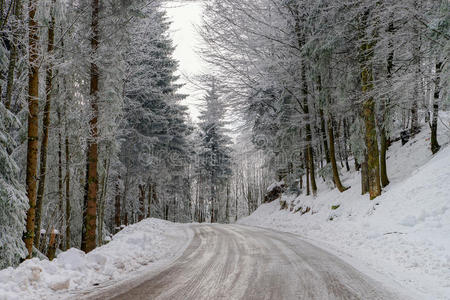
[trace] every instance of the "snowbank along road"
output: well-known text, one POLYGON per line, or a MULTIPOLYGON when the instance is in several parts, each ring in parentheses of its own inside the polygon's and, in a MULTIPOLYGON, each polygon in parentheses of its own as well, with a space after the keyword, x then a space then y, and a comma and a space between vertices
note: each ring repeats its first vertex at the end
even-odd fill
POLYGON ((173 300, 198 299, 377 299, 399 299, 399 296, 383 288, 381 284, 365 275, 337 257, 301 239, 296 235, 257 228, 235 225, 216 225, 191 225, 194 235, 192 241, 181 256, 156 274, 132 283, 121 284, 86 295, 86 299, 169 299, 173 300))

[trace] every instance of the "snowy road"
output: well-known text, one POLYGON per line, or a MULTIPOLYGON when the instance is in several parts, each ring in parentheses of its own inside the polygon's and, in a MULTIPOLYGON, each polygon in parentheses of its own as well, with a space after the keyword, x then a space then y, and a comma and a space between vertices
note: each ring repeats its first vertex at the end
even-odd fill
POLYGON ((395 295, 383 289, 379 283, 363 274, 337 257, 290 234, 255 228, 236 225, 193 225, 189 227, 195 232, 192 241, 181 256, 158 273, 141 280, 138 284, 118 285, 104 290, 94 296, 90 295, 87 299, 168 299, 172 300, 225 299, 389 299, 398 299, 395 295))

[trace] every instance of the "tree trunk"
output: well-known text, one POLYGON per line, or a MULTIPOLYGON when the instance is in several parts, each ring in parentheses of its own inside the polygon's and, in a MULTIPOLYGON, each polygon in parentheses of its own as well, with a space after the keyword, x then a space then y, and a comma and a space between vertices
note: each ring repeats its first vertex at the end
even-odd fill
POLYGON ((27 212, 26 227, 26 231, 23 238, 28 252, 27 258, 31 258, 34 239, 36 199, 36 185, 37 173, 38 151, 38 142, 39 106, 38 102, 39 96, 39 65, 38 67, 39 44, 38 25, 35 17, 38 0, 29 0, 29 63, 28 86, 28 135, 26 177, 26 190, 29 201, 29 208, 27 212))
POLYGON ((229 183, 227 183, 226 190, 226 201, 225 218, 225 223, 229 223, 229 198, 230 192, 229 183))
MULTIPOLYGON (((51 61, 54 47, 54 33, 55 19, 54 12, 55 0, 53 0, 51 8, 51 19, 48 30, 48 37, 47 54, 50 60, 46 66, 46 99, 44 108, 43 123, 43 132, 40 151, 40 164, 38 188, 36 206, 36 215, 35 238, 34 243, 36 248, 39 248, 39 240, 42 217, 41 216, 44 197, 47 169, 47 154, 49 134, 52 90, 53 66, 51 61)), ((62 168, 61 150, 61 133, 59 133, 59 168, 62 168)), ((60 122, 60 112, 58 112, 60 122)), ((61 181, 62 179, 62 171, 61 173, 61 181)))
POLYGON ((238 187, 237 180, 236 178, 235 193, 235 222, 237 222, 238 218, 238 187))
MULTIPOLYGON (((317 187, 315 178, 314 157, 313 155, 311 130, 309 120, 309 115, 306 98, 305 100, 304 105, 304 106, 306 113, 306 123, 307 121, 306 128, 306 135, 307 149, 308 163, 311 187, 312 192, 313 196, 316 196, 317 192, 317 187)), ((305 79, 306 80, 306 76, 305 79)))
POLYGON ((365 158, 363 162, 361 164, 361 194, 363 195, 369 192, 369 184, 368 171, 367 154, 365 154, 365 158))
MULTIPOLYGON (((211 181, 210 191, 211 195, 211 206, 210 219, 210 223, 214 223, 214 204, 215 206, 214 199, 215 201, 214 197, 215 193, 214 189, 214 185, 211 181)), ((210 177, 213 178, 213 176, 210 177)))
POLYGON ((125 210, 124 217, 124 223, 127 227, 129 223, 128 218, 128 214, 127 210, 125 210))
POLYGON ((142 221, 144 219, 145 215, 145 185, 143 184, 139 184, 139 208, 140 212, 138 216, 138 221, 142 221))
POLYGON ((347 172, 351 171, 350 170, 349 161, 348 163, 349 152, 347 144, 349 137, 347 129, 347 121, 345 117, 343 119, 343 130, 344 140, 343 138, 344 146, 344 151, 345 161, 347 172))
POLYGON ((87 153, 86 176, 84 221, 82 235, 82 242, 81 249, 87 253, 96 248, 96 230, 97 208, 98 180, 97 164, 98 162, 98 130, 97 125, 99 112, 98 107, 99 75, 98 67, 95 62, 99 41, 99 30, 98 26, 99 18, 99 0, 92 0, 92 22, 91 26, 92 30, 91 44, 92 56, 90 75, 90 97, 91 107, 93 115, 89 122, 92 137, 88 141, 87 153))
POLYGON ((325 123, 325 120, 323 110, 321 107, 319 110, 320 119, 321 123, 321 132, 322 136, 323 144, 325 155, 325 157, 327 164, 330 163, 330 158, 329 149, 327 143, 325 123))
POLYGON ((174 195, 172 204, 173 210, 173 216, 172 221, 175 222, 176 222, 176 220, 178 213, 178 205, 177 196, 175 196, 174 195))
POLYGON ((201 176, 200 174, 197 178, 196 183, 196 193, 195 200, 196 204, 195 220, 197 220, 197 222, 199 222, 200 214, 200 180, 201 180, 200 177, 201 176))
POLYGON ((310 195, 310 175, 309 177, 310 172, 309 168, 309 164, 308 160, 309 160, 307 153, 307 152, 306 148, 304 152, 305 165, 306 169, 305 168, 306 182, 306 194, 307 196, 310 195))
POLYGON ((148 218, 151 218, 151 209, 153 188, 151 181, 149 179, 148 188, 148 218))
MULTIPOLYGON (((70 221, 71 215, 70 192, 70 157, 69 140, 67 128, 67 118, 65 121, 66 125, 65 126, 65 151, 66 173, 66 193, 65 197, 66 207, 65 217, 66 225, 66 235, 65 240, 66 238, 66 243, 65 247, 67 251, 71 246, 71 236, 70 221)), ((67 115, 66 111, 64 115, 67 115)))
POLYGON ((431 129, 431 150, 433 154, 437 153, 440 149, 440 146, 437 139, 437 125, 439 108, 440 90, 441 90, 440 85, 440 77, 442 69, 442 62, 438 62, 436 65, 436 74, 435 87, 433 103, 433 111, 431 129))
POLYGON ((247 187, 247 192, 248 206, 249 210, 248 215, 250 215, 252 213, 253 209, 253 205, 254 201, 253 198, 254 196, 252 192, 250 184, 248 184, 247 187))
MULTIPOLYGON (((419 132, 418 117, 418 100, 421 88, 420 89, 421 81, 421 63, 422 65, 421 56, 421 50, 422 42, 421 33, 418 28, 416 23, 413 23, 412 29, 414 36, 413 57, 414 69, 414 82, 413 97, 410 112, 411 116, 410 133, 410 138, 412 138, 419 132)), ((422 8, 420 4, 421 1, 414 1, 414 9, 417 11, 421 11, 422 8)), ((394 27, 392 23, 392 28, 394 27)))
MULTIPOLYGON (((373 78, 371 60, 373 53, 373 48, 375 44, 374 40, 363 41, 361 47, 361 85, 363 94, 366 98, 363 103, 363 115, 365 126, 365 142, 368 156, 367 163, 367 172, 369 183, 369 189, 370 199, 374 199, 381 194, 381 188, 379 162, 379 154, 375 120, 375 102, 372 95, 370 95, 373 89, 373 78)), ((363 17, 363 27, 367 26, 367 19, 369 12, 368 10, 363 17)), ((367 39, 364 33, 363 40, 367 39)))
MULTIPOLYGON (((387 172, 386 154, 388 147, 388 143, 386 129, 387 118, 390 100, 391 99, 387 98, 382 103, 381 109, 382 119, 379 125, 380 139, 380 178, 382 187, 386 187, 389 183, 387 172)), ((390 50, 387 59, 387 74, 388 84, 392 84, 391 81, 394 64, 393 65, 394 51, 393 46, 390 41, 388 45, 390 50)), ((394 30, 394 25, 393 21, 390 21, 388 29, 388 33, 393 34, 394 30)))
POLYGON ((414 135, 419 132, 418 117, 418 103, 417 99, 418 95, 418 92, 415 92, 415 93, 417 97, 414 97, 414 99, 411 108, 411 119, 410 136, 412 137, 416 136, 414 135))
POLYGON ((369 183, 369 189, 370 199, 374 199, 381 194, 380 170, 379 167, 379 156, 378 145, 375 126, 374 107, 374 100, 371 98, 364 102, 364 115, 366 130, 365 135, 365 139, 367 150, 368 157, 367 164, 367 171, 369 183))
POLYGON ((300 189, 302 192, 303 188, 303 175, 300 175, 299 184, 300 189))
MULTIPOLYGON (((63 226, 64 214, 63 207, 64 196, 63 174, 63 170, 62 172, 63 167, 62 156, 63 147, 62 143, 61 122, 61 113, 59 108, 58 108, 57 112, 59 128, 58 133, 58 209, 58 213, 54 214, 57 216, 58 223, 57 221, 56 227, 59 230, 61 230, 63 226)), ((39 197, 39 192, 38 195, 39 197)))
POLYGON ((198 222, 201 223, 203 222, 204 208, 204 201, 202 196, 200 196, 199 201, 199 209, 198 222))
MULTIPOLYGON (((340 129, 341 125, 340 120, 337 124, 333 119, 333 124, 331 125, 335 126, 334 130, 335 140, 338 147, 338 151, 341 167, 342 168, 344 168, 343 157, 340 140, 340 129)), ((336 154, 336 151, 335 152, 336 154)))
POLYGON ((129 170, 127 167, 126 173, 124 185, 124 189, 122 197, 123 205, 122 203, 122 208, 124 217, 124 221, 123 224, 127 226, 128 224, 128 213, 127 200, 127 196, 129 180, 129 170))
POLYGON ((165 208, 164 213, 164 220, 168 220, 169 210, 169 206, 166 202, 164 205, 165 208))
POLYGON ((56 230, 53 228, 52 227, 50 237, 49 244, 47 252, 47 256, 50 261, 52 261, 55 257, 56 250, 57 246, 57 237, 56 230))
POLYGON ((211 210, 210 223, 214 223, 214 199, 211 199, 211 210))
MULTIPOLYGON (((109 159, 105 159, 104 161, 104 165, 105 173, 102 177, 101 186, 101 195, 99 201, 98 225, 99 226, 98 231, 98 242, 100 246, 103 245, 103 237, 104 219, 104 215, 106 200, 106 194, 108 181, 109 173, 110 160, 109 159)), ((106 156, 108 156, 108 151, 106 151, 106 156)))
POLYGON ((319 168, 322 169, 324 167, 323 162, 323 158, 325 155, 322 144, 325 142, 322 137, 320 133, 319 132, 319 136, 322 141, 322 143, 319 143, 318 148, 320 160, 319 158, 319 168))
POLYGON ((121 206, 120 187, 120 176, 118 176, 118 179, 116 184, 115 199, 115 230, 116 234, 120 229, 121 225, 121 206))
POLYGON ((381 140, 380 141, 380 171, 381 181, 382 187, 386 187, 389 183, 387 172, 386 158, 387 146, 387 141, 386 134, 384 126, 383 126, 380 131, 381 140))
POLYGON ((336 186, 340 192, 343 192, 349 188, 350 187, 344 187, 341 182, 340 179, 337 166, 335 154, 334 138, 333 125, 333 118, 330 112, 329 115, 328 126, 329 148, 329 152, 333 175, 334 182, 336 186))

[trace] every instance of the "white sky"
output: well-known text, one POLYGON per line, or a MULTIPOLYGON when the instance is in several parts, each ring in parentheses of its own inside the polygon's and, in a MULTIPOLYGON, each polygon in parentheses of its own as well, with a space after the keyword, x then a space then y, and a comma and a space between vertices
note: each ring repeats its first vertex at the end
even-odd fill
POLYGON ((167 10, 168 16, 172 22, 171 29, 171 35, 176 49, 174 53, 174 57, 179 63, 179 69, 181 73, 181 83, 187 83, 181 90, 181 92, 190 96, 185 100, 185 104, 189 107, 189 111, 193 120, 197 119, 199 113, 195 103, 201 97, 201 93, 196 91, 195 87, 186 80, 185 76, 191 77, 201 73, 205 64, 196 52, 201 44, 201 38, 196 31, 195 26, 201 26, 202 5, 201 1, 192 1, 187 3, 179 2, 175 2, 167 6, 167 10))

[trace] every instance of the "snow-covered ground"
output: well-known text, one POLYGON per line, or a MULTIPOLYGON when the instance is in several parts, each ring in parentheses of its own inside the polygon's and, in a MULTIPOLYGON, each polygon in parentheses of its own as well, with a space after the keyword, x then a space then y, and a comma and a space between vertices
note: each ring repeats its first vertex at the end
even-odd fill
POLYGON ((77 249, 73 248, 59 254, 55 260, 51 261, 35 258, 24 262, 16 268, 8 268, 0 271, 0 300, 25 299, 65 299, 79 290, 86 289, 108 281, 119 281, 124 279, 144 268, 152 268, 152 265, 165 260, 170 261, 180 255, 192 237, 192 233, 185 226, 157 219, 146 219, 138 223, 126 227, 113 237, 112 241, 103 246, 98 248, 87 254, 77 249))
POLYGON ((383 195, 371 201, 367 195, 361 196, 360 173, 343 171, 343 183, 351 188, 343 193, 329 187, 320 180, 319 191, 317 198, 301 195, 297 197, 283 194, 282 199, 287 201, 290 209, 280 210, 279 200, 261 206, 250 216, 239 220, 237 223, 268 228, 298 234, 333 252, 337 252, 354 260, 359 267, 374 271, 385 281, 391 281, 394 285, 401 286, 419 299, 450 299, 450 162, 449 131, 445 132, 439 136, 439 141, 443 148, 433 157, 429 148, 429 131, 425 128, 417 137, 403 146, 398 141, 391 146, 388 155, 388 168, 391 184, 383 190, 383 195))

